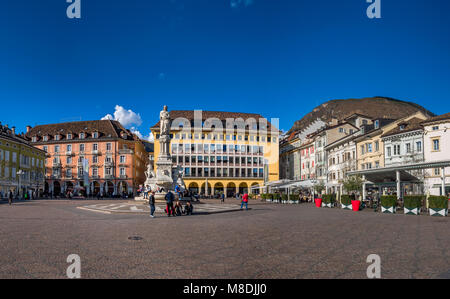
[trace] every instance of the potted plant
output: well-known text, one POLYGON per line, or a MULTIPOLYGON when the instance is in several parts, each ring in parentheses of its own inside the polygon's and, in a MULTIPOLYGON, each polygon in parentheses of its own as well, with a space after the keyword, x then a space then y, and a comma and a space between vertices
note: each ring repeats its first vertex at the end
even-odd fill
POLYGON ((444 196, 431 196, 428 198, 429 208, 429 212, 431 216, 447 216, 448 214, 448 199, 444 196))
POLYGON ((281 195, 279 193, 276 193, 272 194, 273 203, 274 202, 281 202, 281 195))
POLYGON ((289 203, 298 204, 299 202, 299 195, 297 194, 290 194, 290 198, 289 203))
POLYGON ((332 208, 333 205, 335 201, 335 194, 324 194, 326 195, 322 195, 322 207, 327 207, 332 208))
POLYGON ((319 198, 314 198, 314 200, 316 207, 320 208, 322 204, 322 198, 320 197, 321 198, 317 197, 319 198))
POLYGON ((281 194, 281 203, 286 204, 288 201, 288 195, 286 194, 281 194))
POLYGON ((404 214, 407 215, 419 215, 421 206, 422 206, 422 202, 425 197, 420 195, 413 195, 411 196, 405 196, 404 199, 404 214))
POLYGON ((341 208, 344 209, 348 210, 352 210, 352 200, 354 200, 354 195, 341 195, 341 208))
POLYGON ((361 201, 354 199, 351 200, 352 210, 355 211, 359 211, 360 209, 360 207, 361 201))
POLYGON ((384 213, 396 213, 397 200, 397 196, 393 195, 383 195, 385 196, 381 196, 380 200, 381 204, 381 212, 384 213))

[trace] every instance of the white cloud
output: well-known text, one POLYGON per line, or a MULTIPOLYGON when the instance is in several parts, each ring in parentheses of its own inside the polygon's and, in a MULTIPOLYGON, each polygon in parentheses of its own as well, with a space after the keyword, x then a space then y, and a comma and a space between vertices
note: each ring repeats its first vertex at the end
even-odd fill
POLYGON ((102 119, 103 120, 114 120, 118 121, 125 127, 129 127, 133 125, 139 126, 142 124, 142 120, 140 115, 135 113, 131 110, 127 110, 123 107, 119 105, 116 105, 115 108, 114 116, 110 114, 105 115, 102 119))
POLYGON ((132 133, 136 135, 141 139, 153 142, 154 141, 154 137, 152 133, 150 131, 149 135, 145 136, 136 128, 135 127, 131 127, 130 130, 132 133))
POLYGON ((154 141, 154 138, 151 132, 146 137, 141 133, 138 128, 142 123, 142 119, 140 115, 131 110, 127 110, 123 107, 119 105, 115 105, 115 111, 113 115, 109 114, 105 115, 101 120, 114 120, 119 121, 122 125, 140 138, 146 140, 150 141, 154 141))

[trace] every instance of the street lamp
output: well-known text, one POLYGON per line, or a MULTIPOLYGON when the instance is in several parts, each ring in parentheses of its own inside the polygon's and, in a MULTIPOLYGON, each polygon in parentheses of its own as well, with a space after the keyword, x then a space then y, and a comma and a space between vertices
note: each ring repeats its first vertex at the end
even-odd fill
POLYGON ((17 173, 18 177, 18 196, 20 196, 21 182, 21 177, 24 173, 24 171, 20 169, 17 173))

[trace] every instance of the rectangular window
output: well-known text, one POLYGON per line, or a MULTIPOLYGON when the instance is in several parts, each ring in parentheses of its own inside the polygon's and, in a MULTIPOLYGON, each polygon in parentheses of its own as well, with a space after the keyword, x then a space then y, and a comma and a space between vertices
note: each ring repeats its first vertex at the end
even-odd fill
POLYGON ((433 150, 435 151, 439 151, 440 149, 440 144, 439 139, 434 139, 433 142, 433 150))
POLYGON ((440 169, 439 168, 435 168, 434 170, 434 174, 437 176, 441 175, 440 174, 440 169))
POLYGON ((417 142, 416 143, 416 151, 418 152, 422 152, 422 143, 423 142, 419 141, 417 142))
POLYGON ((406 145, 406 151, 407 153, 411 153, 411 145, 412 144, 408 143, 406 145))

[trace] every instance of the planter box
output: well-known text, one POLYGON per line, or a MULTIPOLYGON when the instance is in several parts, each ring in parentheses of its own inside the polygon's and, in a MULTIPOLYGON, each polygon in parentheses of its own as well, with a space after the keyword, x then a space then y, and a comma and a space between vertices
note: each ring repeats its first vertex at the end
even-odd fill
POLYGON ((430 216, 442 216, 444 217, 448 215, 448 209, 434 209, 430 208, 429 210, 430 216))
POLYGON ((320 208, 322 203, 322 199, 321 198, 317 198, 315 199, 314 199, 316 207, 320 208))
POLYGON ((360 206, 361 202, 358 200, 353 200, 351 201, 352 205, 352 210, 355 211, 359 211, 360 206))
POLYGON ((266 199, 266 202, 272 202, 272 199, 266 199))
POLYGON ((350 203, 349 205, 341 204, 341 208, 347 210, 352 210, 352 206, 350 203))
POLYGON ((284 204, 288 203, 288 201, 286 200, 282 200, 281 203, 284 204))
POLYGON ((384 213, 389 213, 391 214, 396 213, 396 208, 393 206, 388 207, 384 206, 381 206, 381 212, 384 213))
POLYGON ((404 207, 404 214, 407 215, 419 215, 420 213, 420 208, 418 207, 414 208, 410 208, 404 207))
POLYGON ((322 201, 322 207, 325 207, 332 208, 332 203, 323 203, 322 201))

